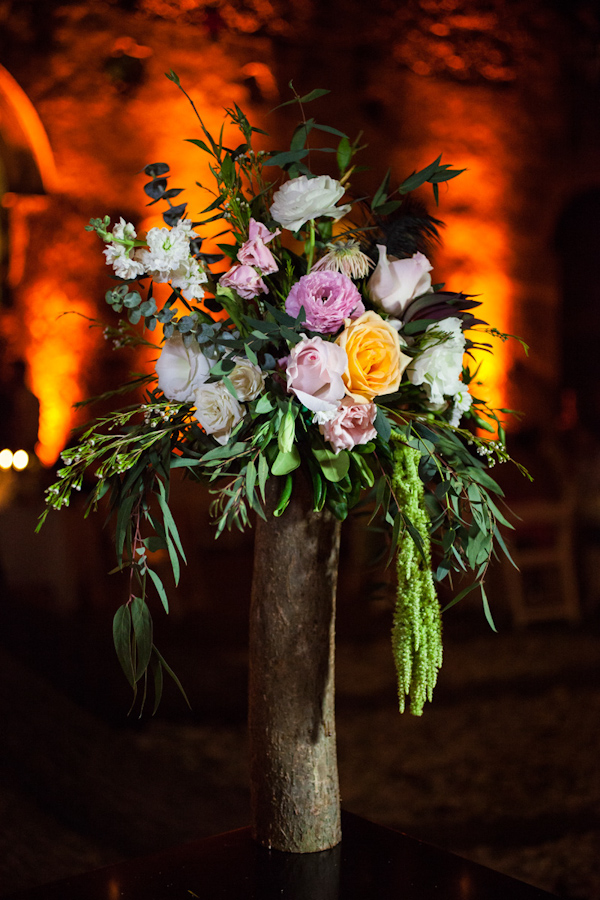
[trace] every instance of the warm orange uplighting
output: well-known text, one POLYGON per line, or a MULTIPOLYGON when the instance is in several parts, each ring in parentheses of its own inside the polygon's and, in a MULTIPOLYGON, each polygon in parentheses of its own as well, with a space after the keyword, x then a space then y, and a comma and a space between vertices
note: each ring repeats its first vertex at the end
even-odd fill
POLYGON ((0 66, 0 99, 7 106, 2 124, 5 134, 14 145, 24 152, 31 152, 36 162, 45 191, 52 191, 56 181, 56 175, 53 154, 45 130, 33 105, 25 93, 6 69, 0 66))
POLYGON ((23 302, 27 310, 27 325, 30 337, 27 355, 30 371, 31 389, 40 402, 39 442, 36 448, 36 454, 44 466, 53 464, 66 443, 73 424, 72 405, 82 398, 82 375, 98 337, 90 329, 88 321, 73 313, 77 312, 93 317, 94 307, 88 300, 75 302, 56 283, 49 279, 36 282, 23 291, 23 302))
MULTIPOLYGON (((443 153, 442 161, 466 171, 447 185, 440 185, 440 208, 431 212, 440 216, 447 227, 442 230, 442 247, 436 252, 434 280, 443 280, 449 289, 475 295, 482 304, 474 313, 501 331, 510 333, 513 286, 511 281, 510 214, 511 194, 511 147, 505 111, 496 102, 491 92, 423 78, 414 78, 408 93, 418 110, 418 119, 427 124, 418 144, 410 149, 424 165, 443 153)), ((477 362, 481 364, 477 381, 483 381, 483 390, 472 387, 472 394, 484 396, 492 407, 501 408, 507 405, 507 379, 514 347, 482 333, 480 341, 493 344, 493 355, 483 352, 477 353, 477 362)))

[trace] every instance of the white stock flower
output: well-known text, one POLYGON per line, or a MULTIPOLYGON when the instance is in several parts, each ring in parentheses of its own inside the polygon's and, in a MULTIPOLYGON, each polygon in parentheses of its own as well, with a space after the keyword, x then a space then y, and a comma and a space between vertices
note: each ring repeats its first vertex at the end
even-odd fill
POLYGON ((228 376, 235 389, 239 401, 247 401, 254 400, 263 391, 265 380, 264 375, 259 366, 253 364, 248 360, 242 357, 235 357, 236 366, 228 376))
POLYGON ((283 184, 274 194, 273 203, 270 209, 273 219, 286 228, 292 231, 297 231, 309 220, 324 216, 338 220, 350 211, 352 205, 348 204, 339 207, 335 205, 345 193, 345 189, 339 182, 327 175, 312 178, 302 175, 283 184))
POLYGON ((126 279, 136 278, 144 273, 144 267, 140 262, 133 258, 133 247, 128 247, 120 241, 134 241, 137 235, 133 224, 125 221, 121 216, 120 221, 112 228, 112 234, 115 241, 108 244, 103 252, 106 258, 106 265, 112 265, 116 275, 121 278, 126 279))
POLYGON ((161 354, 155 365, 155 369, 158 376, 158 386, 167 399, 182 402, 193 402, 195 393, 198 387, 206 381, 209 375, 211 364, 202 352, 196 341, 193 341, 190 347, 186 349, 181 334, 176 334, 165 342, 162 347, 161 354))
POLYGON ((392 256, 388 257, 385 245, 377 245, 379 253, 379 261, 367 285, 367 289, 373 301, 392 316, 401 316, 408 303, 412 299, 425 293, 431 289, 431 277, 429 273, 432 269, 430 262, 422 253, 418 252, 409 258, 399 259, 392 256))
POLYGON ((186 300, 201 299, 204 295, 204 289, 200 286, 207 282, 207 275, 200 267, 199 263, 193 257, 189 256, 178 268, 171 277, 171 284, 173 288, 178 288, 186 300))
POLYGON ((151 228, 147 234, 146 239, 148 250, 142 249, 136 254, 137 258, 156 282, 161 283, 168 281, 177 274, 180 268, 186 266, 190 257, 189 239, 197 236, 195 232, 191 230, 191 220, 184 220, 172 228, 158 227, 151 228))
POLYGON ((123 217, 120 217, 119 223, 116 223, 112 230, 112 236, 118 240, 123 240, 132 241, 138 236, 132 223, 126 222, 123 217))
POLYGON ((471 394, 469 393, 468 386, 461 383, 461 390, 455 393, 453 399, 454 403, 449 421, 452 426, 458 427, 463 414, 465 412, 470 408, 473 399, 471 394))
POLYGON ((196 408, 194 415, 206 433, 211 435, 221 446, 226 444, 233 428, 241 421, 244 413, 244 408, 232 395, 223 381, 218 383, 203 384, 196 390, 194 400, 196 408))
POLYGON ((105 248, 103 252, 106 258, 107 265, 112 265, 115 273, 119 278, 128 279, 132 279, 141 276, 144 272, 144 266, 137 260, 130 256, 131 250, 128 251, 124 245, 120 244, 110 244, 105 248))
POLYGON ((407 371, 408 378, 415 385, 425 387, 431 404, 440 404, 444 402, 444 396, 452 396, 466 389, 459 377, 462 372, 462 363, 465 346, 465 338, 462 332, 461 321, 458 317, 449 317, 429 326, 426 330, 428 338, 424 349, 413 361, 407 371))

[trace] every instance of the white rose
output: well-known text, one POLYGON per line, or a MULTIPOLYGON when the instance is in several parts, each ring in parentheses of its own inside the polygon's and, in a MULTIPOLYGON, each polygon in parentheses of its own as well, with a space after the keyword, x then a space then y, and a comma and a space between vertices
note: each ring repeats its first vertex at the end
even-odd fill
POLYGON ((236 366, 228 376, 235 389, 239 401, 247 401, 254 400, 263 391, 265 380, 263 372, 258 366, 253 364, 247 359, 240 357, 235 357, 236 366))
POLYGON ((367 285, 369 293, 373 301, 392 316, 400 316, 410 300, 425 293, 431 289, 431 277, 429 273, 432 269, 430 262, 422 253, 418 252, 409 258, 401 259, 387 256, 386 247, 382 245, 377 245, 379 253, 379 261, 367 285))
POLYGON ((183 402, 193 402, 196 389, 208 379, 211 365, 200 349, 196 341, 193 341, 190 347, 186 349, 181 334, 176 334, 165 342, 155 366, 158 377, 158 385, 160 389, 168 399, 183 402))
POLYGON ((428 338, 424 349, 413 361, 407 371, 409 381, 418 386, 422 385, 428 393, 431 404, 440 404, 444 402, 444 396, 452 396, 466 389, 459 377, 462 372, 462 363, 465 346, 465 338, 462 332, 460 319, 456 317, 449 317, 429 326, 426 331, 428 338))
POLYGON ((217 383, 203 384, 196 390, 194 401, 196 408, 194 415, 206 433, 211 435, 221 446, 226 444, 233 428, 241 421, 244 413, 244 408, 232 395, 222 381, 217 383))
POLYGON ((292 231, 298 231, 305 222, 323 216, 331 217, 337 221, 350 211, 352 205, 348 204, 339 207, 335 205, 345 193, 344 187, 337 181, 325 175, 312 178, 302 175, 285 183, 276 192, 270 209, 272 217, 284 227, 292 231))

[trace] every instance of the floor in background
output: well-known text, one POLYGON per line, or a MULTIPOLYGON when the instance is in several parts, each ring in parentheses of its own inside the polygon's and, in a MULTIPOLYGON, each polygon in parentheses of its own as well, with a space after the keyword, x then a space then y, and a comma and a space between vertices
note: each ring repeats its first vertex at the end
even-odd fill
MULTIPOLYGON (((596 900, 600 895, 600 629, 589 624, 574 630, 556 623, 516 633, 506 626, 495 636, 478 614, 456 615, 446 628, 446 656, 434 702, 421 718, 398 715, 385 616, 378 619, 360 640, 342 623, 337 656, 337 720, 342 800, 347 809, 478 861, 571 900, 596 900)), ((81 619, 58 620, 36 608, 8 604, 1 616, 0 717, 3 732, 0 777, 0 895, 248 823, 245 712, 246 659, 243 629, 226 636, 212 632, 207 622, 176 622, 162 649, 190 690, 194 712, 189 714, 175 691, 168 687, 164 706, 154 720, 127 718, 127 685, 119 679, 106 626, 81 619)))

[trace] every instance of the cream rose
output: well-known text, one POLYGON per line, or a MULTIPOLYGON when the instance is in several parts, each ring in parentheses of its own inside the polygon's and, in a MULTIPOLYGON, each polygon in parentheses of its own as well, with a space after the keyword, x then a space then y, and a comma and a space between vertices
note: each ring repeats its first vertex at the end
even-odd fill
POLYGON ((402 352, 398 332, 386 321, 374 311, 368 311, 354 321, 347 319, 345 328, 335 341, 346 351, 348 364, 343 377, 347 395, 353 398, 356 403, 367 403, 372 401, 374 397, 398 390, 403 373, 411 359, 402 352))
POLYGON ((232 395, 223 381, 202 385, 195 391, 194 402, 196 407, 194 415, 206 433, 211 435, 221 446, 226 444, 233 429, 242 419, 244 412, 244 408, 232 395))
POLYGON ((296 232, 309 220, 325 216, 338 220, 350 211, 352 205, 348 204, 339 207, 335 205, 345 193, 345 189, 339 182, 327 175, 312 178, 302 175, 285 183, 275 192, 270 210, 273 218, 285 228, 296 232))
POLYGON ((211 364, 194 339, 189 347, 184 346, 182 335, 177 333, 163 344, 160 356, 155 365, 155 370, 158 376, 158 386, 167 399, 182 402, 192 402, 197 388, 206 381, 209 375, 211 364))
POLYGON ((263 372, 258 366, 253 364, 248 360, 242 357, 235 357, 234 360, 236 364, 234 370, 229 374, 229 378, 235 389, 239 401, 247 401, 254 400, 263 391, 265 380, 263 372))
POLYGON ((379 262, 368 283, 367 288, 372 300, 389 314, 395 316, 401 316, 408 303, 412 299, 425 293, 431 289, 431 277, 429 273, 432 269, 430 262, 422 253, 418 252, 409 258, 401 259, 387 256, 386 247, 382 245, 377 245, 379 253, 379 262))

